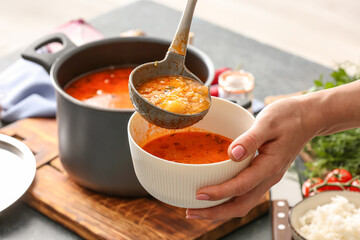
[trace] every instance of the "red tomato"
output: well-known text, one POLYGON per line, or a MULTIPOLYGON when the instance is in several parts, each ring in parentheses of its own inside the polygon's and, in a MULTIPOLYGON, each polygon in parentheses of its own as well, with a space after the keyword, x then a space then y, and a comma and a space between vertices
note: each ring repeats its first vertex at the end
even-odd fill
MULTIPOLYGON (((337 168, 333 170, 326 175, 325 180, 327 180, 328 183, 343 183, 347 182, 352 179, 352 175, 346 170, 337 168)), ((338 186, 325 186, 326 190, 342 190, 344 189, 338 186)))
POLYGON ((344 169, 341 169, 337 168, 328 173, 325 179, 329 182, 341 182, 343 183, 348 181, 352 179, 353 178, 351 174, 351 173, 344 169))
MULTIPOLYGON (((303 196, 307 197, 312 195, 314 194, 311 189, 313 187, 316 185, 323 183, 323 180, 319 178, 310 178, 312 179, 308 179, 303 183, 302 188, 302 192, 303 196)), ((316 190, 320 191, 318 192, 324 191, 323 187, 316 190)))
POLYGON ((213 85, 218 83, 218 78, 220 74, 228 70, 231 70, 231 68, 227 67, 222 67, 224 68, 217 69, 215 72, 215 74, 212 84, 213 85))
POLYGON ((354 186, 358 186, 356 187, 347 187, 345 188, 351 191, 355 191, 360 192, 360 188, 358 187, 360 187, 360 183, 359 180, 355 180, 353 181, 352 181, 351 185, 354 186))

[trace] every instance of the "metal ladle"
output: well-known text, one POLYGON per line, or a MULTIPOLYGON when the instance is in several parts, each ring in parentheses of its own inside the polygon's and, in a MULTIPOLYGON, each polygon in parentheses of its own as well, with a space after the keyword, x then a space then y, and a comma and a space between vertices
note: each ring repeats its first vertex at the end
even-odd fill
MULTIPOLYGON (((185 9, 183 13, 176 33, 168 51, 163 61, 146 63, 135 68, 130 75, 129 80, 129 91, 131 100, 137 112, 149 122, 163 128, 174 129, 178 129, 188 127, 201 120, 205 116, 209 109, 203 111, 195 114, 179 114, 168 111, 156 106, 139 94, 135 88, 145 81, 156 76, 169 75, 178 75, 187 77, 198 81, 202 84, 204 84, 199 78, 188 70, 185 65, 185 58, 190 27, 195 7, 197 0, 188 0, 185 9)), ((210 94, 208 94, 209 101, 211 101, 210 94)))

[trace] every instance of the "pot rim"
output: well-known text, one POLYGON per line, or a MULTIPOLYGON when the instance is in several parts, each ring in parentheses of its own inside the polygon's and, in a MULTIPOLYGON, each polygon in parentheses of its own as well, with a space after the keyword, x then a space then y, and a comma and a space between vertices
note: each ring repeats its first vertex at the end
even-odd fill
MULTIPOLYGON (((83 102, 67 94, 59 84, 54 78, 55 74, 62 64, 68 60, 72 56, 89 48, 95 47, 101 45, 122 42, 156 42, 162 44, 167 44, 170 46, 171 42, 167 40, 159 38, 149 37, 107 37, 107 38, 87 43, 70 50, 62 55, 56 59, 51 67, 50 72, 50 77, 52 84, 56 91, 56 92, 69 101, 75 104, 83 107, 106 112, 134 112, 136 109, 129 109, 109 108, 94 106, 83 102)), ((196 55, 197 55, 202 59, 209 70, 208 76, 205 85, 210 86, 215 74, 215 69, 212 61, 209 56, 199 49, 193 46, 188 46, 188 50, 192 51, 196 55)), ((166 53, 164 51, 164 56, 166 53)))

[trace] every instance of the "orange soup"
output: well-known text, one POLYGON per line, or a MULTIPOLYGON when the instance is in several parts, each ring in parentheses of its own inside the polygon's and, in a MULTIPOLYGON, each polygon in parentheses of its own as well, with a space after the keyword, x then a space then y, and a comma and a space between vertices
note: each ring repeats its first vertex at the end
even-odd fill
POLYGON ((138 86, 137 91, 144 97, 153 104, 168 111, 180 114, 192 114, 199 113, 209 108, 210 104, 208 88, 197 81, 183 76, 158 76, 150 79, 138 86))
POLYGON ((226 137, 217 134, 206 132, 180 132, 166 135, 154 139, 145 144, 142 148, 149 153, 163 159, 176 162, 190 164, 205 164, 219 162, 229 159, 227 152, 227 150, 232 140, 226 137))
POLYGON ((131 72, 134 68, 110 68, 108 69, 102 70, 95 72, 90 73, 80 77, 70 82, 64 89, 68 94, 77 99, 84 102, 89 104, 95 106, 110 108, 133 109, 134 108, 130 99, 128 88, 128 82, 129 76, 131 72))

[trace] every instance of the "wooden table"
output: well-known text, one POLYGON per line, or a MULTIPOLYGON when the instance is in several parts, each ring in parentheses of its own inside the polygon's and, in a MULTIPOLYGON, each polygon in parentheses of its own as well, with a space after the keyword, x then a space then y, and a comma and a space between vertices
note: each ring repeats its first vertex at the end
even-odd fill
MULTIPOLYGON (((216 68, 227 66, 234 67, 241 63, 245 70, 254 74, 256 83, 254 94, 256 98, 261 100, 270 95, 284 94, 299 91, 307 88, 312 85, 312 81, 322 73, 326 76, 332 71, 325 67, 266 45, 249 38, 237 34, 196 18, 194 18, 191 30, 196 33, 194 45, 208 54, 213 61, 216 68)), ((181 13, 158 4, 146 1, 140 1, 133 4, 117 9, 91 20, 91 24, 106 36, 116 36, 120 33, 130 29, 142 29, 148 36, 164 38, 171 40, 175 32, 181 13)), ((20 201, 19 201, 0 214, 0 239, 8 239, 81 239, 79 236, 46 217, 20 201)), ((222 238, 227 240, 243 238, 248 240, 255 239, 271 239, 271 218, 269 213, 249 224, 222 238)), ((0 60, 0 70, 4 69, 9 63, 18 57, 19 52, 0 60)))

